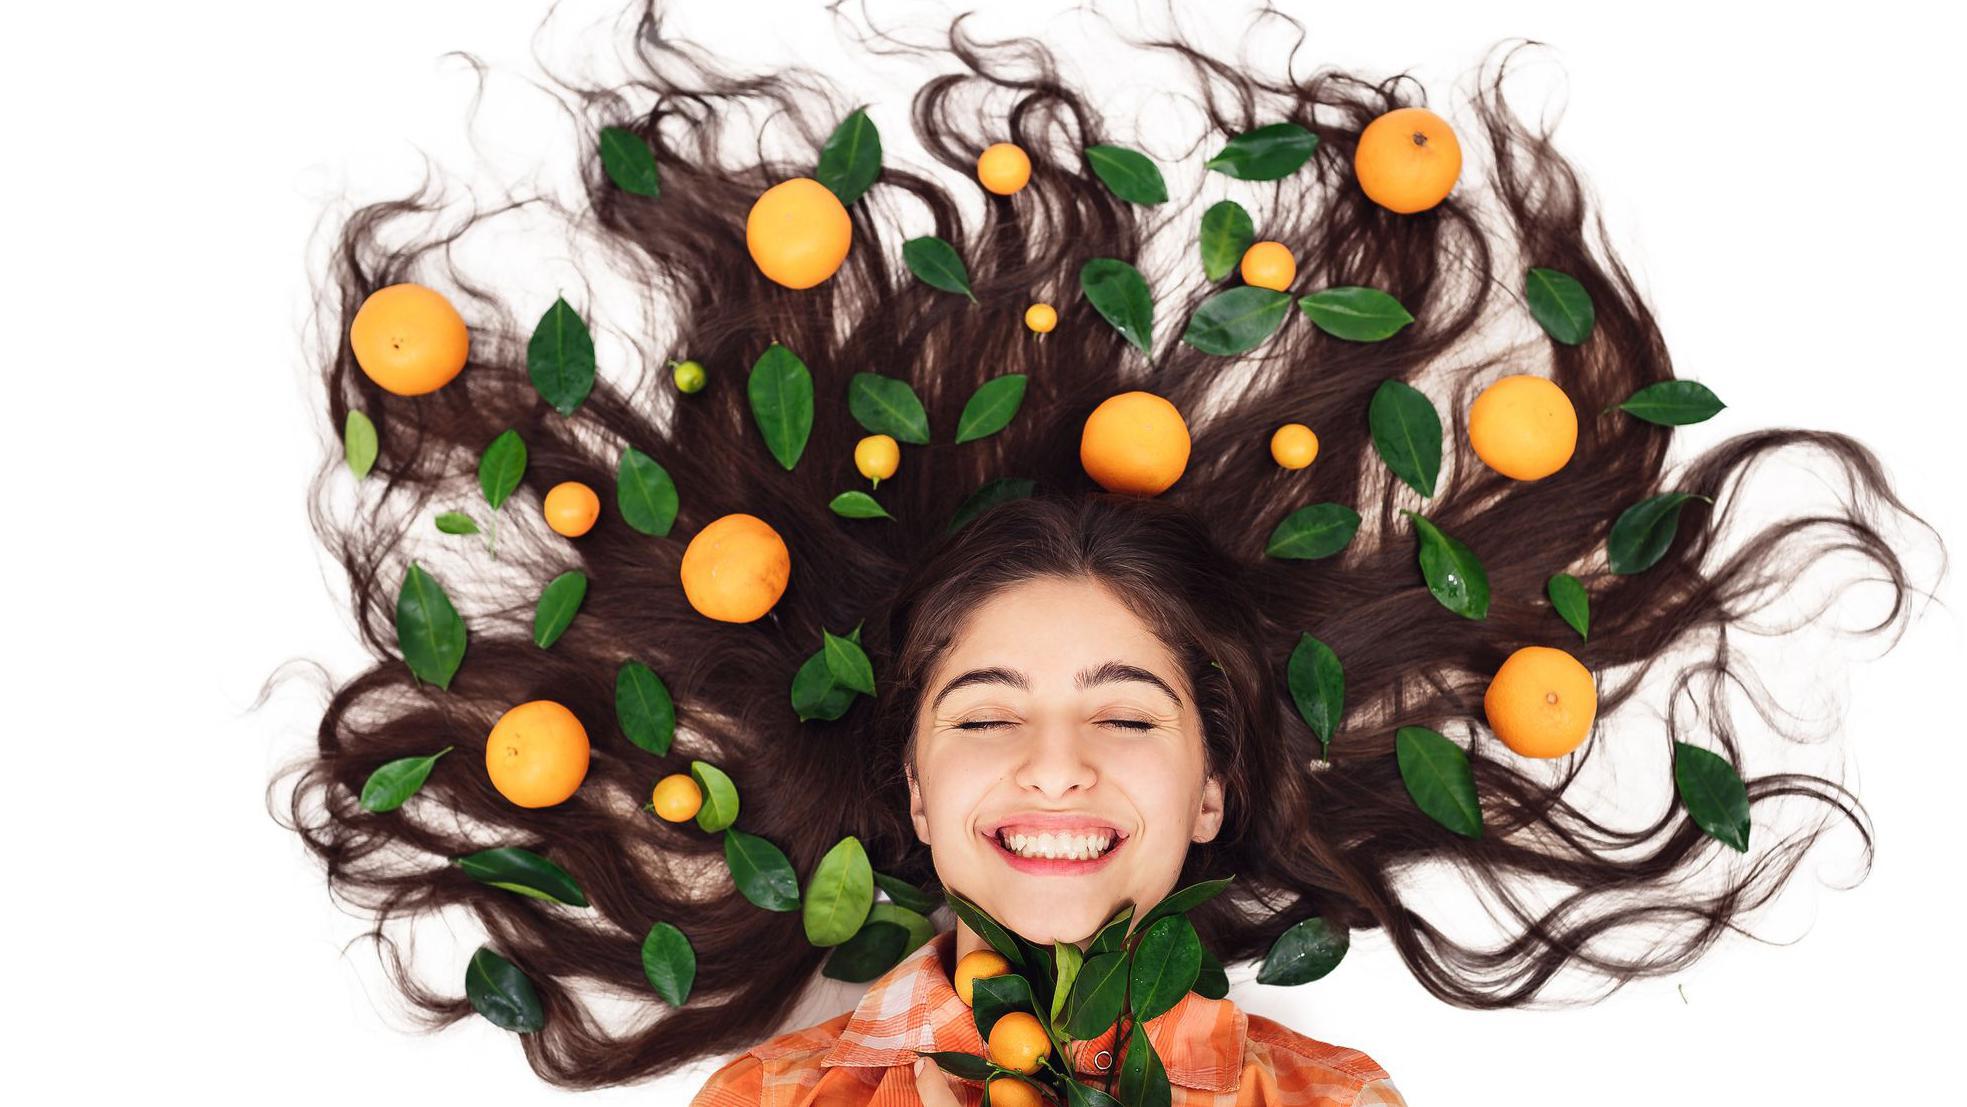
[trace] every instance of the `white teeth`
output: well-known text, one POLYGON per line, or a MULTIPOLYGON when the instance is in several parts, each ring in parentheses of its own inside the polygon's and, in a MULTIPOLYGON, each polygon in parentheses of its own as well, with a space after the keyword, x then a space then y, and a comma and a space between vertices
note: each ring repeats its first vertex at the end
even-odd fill
POLYGON ((1024 856, 1054 859, 1088 860, 1101 856, 1112 842, 1112 836, 1106 832, 1071 834, 1048 833, 1034 835, 1009 833, 1002 836, 1002 841, 1014 852, 1024 856))

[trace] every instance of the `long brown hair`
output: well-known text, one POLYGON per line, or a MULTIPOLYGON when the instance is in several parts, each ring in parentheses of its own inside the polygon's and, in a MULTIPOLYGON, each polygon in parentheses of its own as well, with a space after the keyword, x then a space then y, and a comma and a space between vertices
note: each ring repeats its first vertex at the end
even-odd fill
POLYGON ((965 611, 995 588, 1043 574, 1085 575, 1116 587, 1181 657, 1203 705, 1212 763, 1230 776, 1224 833, 1190 852, 1183 882, 1235 873, 1236 884, 1193 914, 1204 943, 1226 964, 1260 958, 1283 930, 1314 914, 1353 931, 1380 928, 1429 992, 1462 1007, 1528 1005, 1567 966, 1612 983, 1682 968, 1786 881, 1812 840, 1837 818, 1871 836, 1857 799, 1830 778, 1774 770, 1782 752, 1739 742, 1720 697, 1738 682, 1774 727, 1783 714, 1745 673, 1726 636, 1774 598, 1776 582, 1829 552, 1856 552, 1894 591, 1881 631, 1908 618, 1909 579, 1880 516, 1908 512, 1867 447, 1831 430, 1751 429, 1667 472, 1670 429, 1602 409, 1674 373, 1659 327, 1589 211, 1580 177, 1544 132, 1519 123, 1501 93, 1510 50, 1478 86, 1462 139, 1489 164, 1429 212, 1398 216, 1370 202, 1350 175, 1354 141, 1379 113, 1424 101, 1416 84, 1330 72, 1271 79, 1171 40, 1133 44, 1186 62, 1216 138, 1291 119, 1320 139, 1303 170, 1260 191, 1259 236, 1292 244, 1303 288, 1367 284, 1395 295, 1418 321, 1384 343, 1346 343, 1294 318, 1253 356, 1229 361, 1171 340, 1210 288, 1192 260, 1157 265, 1145 247, 1164 228, 1192 237, 1197 203, 1145 208, 1119 199, 1084 166, 1083 146, 1120 141, 1033 38, 981 42, 955 21, 946 52, 960 66, 915 93, 909 119, 940 173, 889 162, 852 215, 855 244, 837 276, 805 292, 768 282, 744 253, 744 217, 761 190, 811 170, 830 128, 851 109, 813 72, 736 77, 664 29, 653 7, 638 16, 628 85, 566 88, 585 127, 630 127, 655 150, 661 196, 621 191, 588 148, 580 226, 662 303, 666 341, 628 334, 641 366, 610 364, 574 418, 556 413, 527 380, 525 336, 545 304, 511 304, 453 263, 449 247, 494 211, 441 232, 424 229, 440 205, 425 193, 360 207, 341 226, 321 302, 326 416, 337 430, 359 408, 379 427, 380 453, 354 510, 335 510, 341 455, 326 457, 311 491, 315 527, 347 571, 357 626, 376 663, 333 692, 311 754, 275 781, 270 800, 324 864, 333 893, 374 921, 373 937, 408 1001, 438 1026, 471 1014, 458 983, 418 980, 384 928, 450 906, 468 911, 539 989, 548 1018, 523 1044, 535 1071, 558 1085, 596 1086, 647 1078, 773 1034, 822 960, 794 914, 758 909, 727 878, 718 837, 641 812, 652 782, 700 757, 726 769, 741 791, 740 826, 779 845, 803 878, 841 835, 858 835, 877 869, 938 889, 927 849, 913 838, 901 768, 922 677, 965 611), (1480 692, 1501 661, 1522 644, 1561 644, 1599 676, 1601 722, 1619 712, 1657 662, 1715 707, 1695 733, 1673 714, 1624 738, 1658 746, 1660 812, 1644 825, 1611 825, 1570 788, 1602 743, 1552 763, 1516 758, 1481 725, 1480 692), (1373 453, 1368 400, 1388 376, 1417 384, 1444 406, 1450 441, 1427 516, 1482 557, 1495 597, 1484 620, 1445 611, 1425 587, 1401 508, 1419 505, 1373 453), (442 391, 409 399, 379 391, 355 364, 347 324, 369 292, 408 279, 445 289, 472 325, 470 364, 442 391), (1511 482, 1479 463, 1461 432, 1473 392, 1509 371, 1549 375, 1582 413, 1575 457, 1553 477, 1511 482), (682 547, 708 521, 738 510, 766 518, 793 550, 790 586, 768 617, 741 625, 702 618, 677 584, 682 547), (1186 474, 1151 501, 1101 492, 1080 468, 1079 427, 1103 398, 1139 387, 1167 398, 1188 417, 1195 444, 1186 474), (1740 769, 1759 819, 1783 796, 1812 800, 1820 818, 1793 837, 1757 836, 1752 861, 1704 891, 1685 878, 1726 850, 1670 800, 1670 739, 1706 744, 1740 769), (590 773, 572 800, 536 811, 503 800, 473 751, 502 711, 536 697, 571 707, 594 739, 590 773), (877 492, 891 519, 843 520, 827 503, 859 481, 846 388, 861 369, 907 379, 937 430, 877 492), (394 648, 395 595, 412 556, 433 569, 470 621, 470 650, 448 690, 418 684, 394 648), (1393 735, 1409 723, 1467 736, 1486 832, 1463 839, 1422 814, 1402 786, 1393 735), (1834 462, 1852 493, 1841 512, 1775 522, 1725 545, 1751 465, 1794 446, 1834 462), (784 471, 752 424, 741 374, 775 340, 810 366, 819 399, 803 460, 784 471), (432 529, 429 516, 470 492, 480 452, 513 427, 531 456, 495 558, 432 529), (1531 263, 1571 273, 1596 304, 1595 333, 1577 347, 1538 340, 1471 354, 1468 336, 1528 318, 1515 291, 1531 263), (799 721, 787 699, 791 677, 822 639, 858 626, 882 686, 836 721, 799 721), (1515 906, 1507 944, 1457 942, 1399 884, 1421 862, 1440 863, 1515 906), (445 859, 500 844, 545 852, 582 882, 594 909, 572 911, 477 884, 445 859), (1152 366, 1078 296, 1077 273, 1093 256, 1136 260, 1157 292, 1152 366), (1304 632, 1328 643, 1344 663, 1349 711, 1325 758, 1284 688, 1284 659, 1304 632), (1609 525, 1624 507, 1667 488, 1696 493, 1663 560, 1640 574, 1611 574, 1604 558, 1609 525), (678 737, 658 759, 615 729, 613 677, 630 657, 657 671, 677 699, 678 737), (681 491, 674 529, 661 539, 634 530, 611 510, 617 460, 629 445, 660 461, 681 491), (1344 555, 1309 562, 1265 557, 1265 538, 1284 514, 1319 499, 1355 506, 1364 522, 1344 555), (922 284, 898 263, 897 214, 923 211, 967 261, 977 302, 922 284), (644 983, 638 945, 654 920, 676 924, 696 950, 697 987, 681 1010, 663 1007, 644 983), (973 389, 1006 371, 1028 375, 1024 406, 1001 433, 958 445, 948 433, 973 389), (392 813, 365 812, 357 795, 377 765, 455 743, 417 798, 392 813), (977 151, 1003 139, 1031 152, 1030 186, 966 221, 977 151), (577 618, 549 650, 528 638, 531 603, 547 580, 576 566, 592 581, 577 618), (547 531, 530 505, 566 479, 604 491, 601 522, 571 542, 547 531), (1594 615, 1580 642, 1543 600, 1545 580, 1563 570, 1584 581, 1594 615), (1269 432, 1285 421, 1315 427, 1325 445, 1310 471, 1284 471, 1268 455, 1269 432), (1032 481, 1031 492, 948 529, 961 501, 1001 477, 1032 481), (773 159, 743 129, 762 116, 792 129, 802 149, 773 159), (709 387, 685 397, 668 386, 666 360, 686 356, 709 367, 709 387), (1034 299, 1060 305, 1061 325, 1039 339, 1019 324, 1034 299), (598 1001, 623 994, 647 1002, 647 1019, 611 1021, 598 1001), (1546 908, 1507 895, 1533 882, 1559 890, 1546 908), (1634 926, 1650 937, 1635 953, 1601 947, 1634 926))

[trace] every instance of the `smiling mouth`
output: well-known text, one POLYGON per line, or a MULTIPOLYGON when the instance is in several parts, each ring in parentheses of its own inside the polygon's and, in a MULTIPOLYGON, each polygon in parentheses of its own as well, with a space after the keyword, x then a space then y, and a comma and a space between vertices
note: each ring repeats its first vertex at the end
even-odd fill
POLYGON ((1128 839, 1116 833, 1107 835, 1105 845, 1101 847, 1096 836, 1075 836, 1011 835, 1000 832, 985 835, 995 846, 999 854, 1019 868, 1040 871, 1068 871, 1095 866, 1112 856, 1128 839), (1025 851, 1021 852, 1012 845, 1012 837, 1018 838, 1025 851))

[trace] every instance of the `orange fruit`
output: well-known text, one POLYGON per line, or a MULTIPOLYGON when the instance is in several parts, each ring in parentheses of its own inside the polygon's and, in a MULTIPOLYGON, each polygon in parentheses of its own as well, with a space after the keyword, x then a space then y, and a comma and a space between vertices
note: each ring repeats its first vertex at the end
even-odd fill
POLYGON ((588 532, 597 520, 600 508, 598 496, 592 488, 579 481, 563 481, 552 487, 544 497, 543 514, 550 528, 565 537, 578 537, 588 532))
POLYGON ((469 346, 468 330, 460 315, 441 293, 416 283, 398 283, 376 290, 365 299, 350 324, 350 346, 360 369, 378 386, 395 395, 410 396, 431 393, 452 380, 466 363, 469 346))
POLYGON ((988 1088, 992 1107, 1046 1107, 1045 1101, 1040 1094, 1029 1082, 1013 1077, 999 1074, 989 1079, 988 1088))
POLYGON ((770 280, 792 289, 807 289, 831 277, 843 263, 851 244, 852 224, 847 212, 834 193, 812 177, 796 177, 768 188, 751 207, 746 224, 746 243, 756 265, 770 280))
POLYGON ((864 437, 857 442, 854 453, 856 468, 863 477, 875 482, 892 477, 898 467, 899 449, 897 441, 887 434, 875 434, 864 437))
POLYGON ((989 1036, 987 1052, 989 1059, 1004 1067, 1020 1073, 1035 1073, 1041 1062, 1050 1052, 1050 1043, 1042 1025, 1034 1015, 1025 1011, 1011 1011, 999 1017, 993 1025, 989 1036))
POLYGON ((1389 111, 1373 119, 1360 134, 1354 154, 1354 175, 1369 198, 1391 211, 1406 214, 1430 209, 1447 197, 1459 177, 1463 157, 1456 134, 1444 118, 1423 107, 1406 107, 1389 111))
POLYGON ((1031 171, 1031 161, 1022 147, 1006 142, 999 142, 987 147, 979 157, 976 170, 979 181, 989 191, 998 195, 1011 195, 1022 189, 1028 182, 1031 171))
POLYGON ((1189 432, 1181 413, 1164 397, 1138 390, 1113 395, 1098 405, 1085 421, 1079 455, 1086 474, 1109 491, 1155 496, 1172 485, 1184 472, 1191 448, 1189 432))
POLYGON ((724 622, 749 622, 764 616, 783 594, 789 581, 790 553, 781 536, 761 518, 745 513, 729 513, 709 523, 692 538, 685 550, 680 563, 680 580, 689 602, 701 615, 724 622))
POLYGON ((1056 309, 1050 304, 1040 302, 1029 305, 1024 316, 1025 325, 1034 333, 1043 334, 1051 332, 1056 326, 1058 318, 1056 309))
POLYGON ((702 805, 702 794, 698 785, 688 774, 674 773, 660 779, 652 791, 652 805, 655 813, 666 821, 683 822, 695 817, 702 805))
POLYGON ((492 784, 500 794, 519 807, 538 808, 556 805, 573 795, 587 772, 590 751, 589 736, 577 717, 561 703, 542 699, 518 704, 502 714, 489 735, 486 750, 486 768, 492 784))
POLYGON ((1319 443, 1315 433, 1306 425, 1299 423, 1290 423, 1281 426, 1274 432, 1270 440, 1270 451, 1275 461, 1282 467, 1295 470, 1309 466, 1317 455, 1319 443))
POLYGON ((1497 670, 1484 695, 1484 708, 1489 725, 1508 748, 1525 757, 1548 758, 1563 756, 1576 748, 1588 735, 1596 713, 1597 695, 1592 673, 1565 650, 1542 646, 1525 646, 1512 653, 1497 670))
POLYGON ((1537 480, 1557 472, 1572 458, 1578 435, 1576 410, 1561 387, 1547 378, 1525 374, 1504 376, 1482 390, 1470 407, 1468 432, 1471 446, 1488 466, 1502 475, 1520 480, 1537 480))
POLYGON ((969 952, 958 960, 952 978, 954 989, 966 1005, 973 1004, 973 984, 976 979, 1001 975, 1012 970, 1008 960, 991 948, 980 948, 969 952))
POLYGON ((1254 243, 1246 249, 1240 261, 1239 272, 1244 284, 1282 291, 1287 289, 1296 276, 1295 260, 1289 248, 1280 242, 1266 240, 1254 243))

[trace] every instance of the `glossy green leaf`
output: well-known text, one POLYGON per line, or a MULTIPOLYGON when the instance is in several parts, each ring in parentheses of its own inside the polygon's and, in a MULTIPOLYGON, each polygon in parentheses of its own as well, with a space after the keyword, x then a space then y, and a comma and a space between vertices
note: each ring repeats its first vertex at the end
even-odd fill
POLYGON ((1563 344, 1575 346, 1584 342, 1589 335, 1595 320, 1595 311, 1592 301, 1580 282, 1564 272, 1544 267, 1531 267, 1526 271, 1525 282, 1526 300, 1532 315, 1549 336, 1563 344))
POLYGON ((1115 1091, 1120 1102, 1131 1107, 1171 1107, 1171 1086, 1163 1063, 1153 1048, 1144 1021, 1136 1021, 1133 1025, 1119 1072, 1115 1091))
POLYGON ((347 413, 344 429, 344 452, 345 460, 357 481, 364 479, 372 469, 379 452, 378 435, 374 424, 366 414, 352 407, 347 413))
POLYGON ((1486 570, 1470 548, 1448 535, 1418 513, 1402 509, 1415 525, 1418 542, 1418 559, 1429 590, 1445 608, 1467 618, 1479 620, 1486 617, 1491 595, 1486 570))
POLYGON ((1139 923, 1134 926, 1135 932, 1141 932, 1163 918, 1178 914, 1185 914, 1218 895, 1232 882, 1233 877, 1222 877, 1199 881, 1171 892, 1141 916, 1139 923))
POLYGON ((537 1032, 544 1026, 544 1011, 536 990, 520 969, 487 946, 480 946, 471 959, 466 970, 466 993, 471 1006, 482 1016, 503 1029, 521 1034, 537 1032))
POLYGON ((449 746, 435 754, 402 758, 387 762, 377 768, 367 777, 359 798, 360 807, 372 813, 383 813, 397 809, 425 783, 437 760, 454 748, 449 746))
POLYGON ((870 908, 868 922, 881 921, 902 927, 908 933, 908 940, 904 946, 904 952, 912 952, 933 939, 936 932, 934 925, 925 915, 913 909, 889 902, 876 900, 870 908))
POLYGON ((653 923, 642 944, 641 955, 645 977, 659 996, 672 1006, 681 1007, 686 1003, 696 975, 696 958, 693 947, 681 930, 669 922, 658 921, 653 923))
POLYGON ((1699 499, 1712 505, 1713 499, 1704 495, 1681 492, 1670 492, 1645 499, 1625 509, 1613 524, 1608 536, 1608 558, 1611 571, 1622 574, 1638 573, 1653 566, 1665 555, 1675 537, 1681 507, 1690 499, 1699 499))
POLYGON ((1349 948, 1349 930, 1315 916, 1301 920, 1279 935, 1268 952, 1255 980, 1262 985, 1293 986, 1317 980, 1329 974, 1342 960, 1349 948))
POLYGON ((963 294, 976 302, 964 263, 954 247, 944 239, 931 235, 908 239, 903 246, 903 260, 911 272, 923 282, 941 290, 963 294))
POLYGON ((599 138, 600 154, 606 174, 619 187, 632 194, 655 197, 660 195, 660 176, 653 152, 646 140, 632 130, 617 126, 602 127, 599 138))
POLYGON ((1307 633, 1302 633, 1287 662, 1287 679, 1289 690, 1299 714, 1321 741, 1322 753, 1329 760, 1330 744, 1343 716, 1345 682, 1342 666, 1334 651, 1326 644, 1307 633))
POLYGON ((997 1071, 984 1056, 960 1051, 924 1051, 919 1055, 928 1057, 942 1070, 963 1079, 983 1081, 997 1071))
POLYGON ((1223 200, 1212 205, 1202 216, 1199 245, 1206 277, 1212 283, 1221 281, 1237 268, 1244 254, 1255 240, 1254 224, 1247 210, 1234 200, 1223 200))
POLYGON ((1706 385, 1696 381, 1675 379, 1658 382, 1639 389, 1615 407, 1643 420, 1660 425, 1676 426, 1702 423, 1727 407, 1706 385))
POLYGON ((992 948, 1007 959, 1015 970, 1022 972, 1027 968, 1023 948, 1009 932, 981 909, 956 892, 945 889, 945 899, 953 913, 992 948))
POLYGON ((1283 559, 1319 559, 1339 553, 1352 541, 1360 524, 1360 516, 1352 508, 1336 503, 1318 503, 1296 509, 1277 524, 1267 541, 1265 555, 1283 559))
POLYGON ((926 446, 930 441, 930 426, 925 408, 916 392, 906 381, 869 372, 856 372, 850 380, 848 392, 849 411, 870 434, 887 434, 901 442, 926 446))
POLYGON ((864 109, 858 109, 846 117, 834 130, 822 148, 815 175, 817 180, 835 194, 842 205, 850 205, 860 198, 877 179, 882 168, 883 150, 878 129, 864 109))
POLYGON ((1237 355, 1251 350, 1273 335, 1290 308, 1291 296, 1286 292, 1250 285, 1241 285, 1212 294, 1197 307, 1181 339, 1202 352, 1214 355, 1237 355))
POLYGON ((615 689, 615 705, 618 724, 629 741, 639 748, 658 756, 668 755, 677 724, 674 703, 666 684, 646 664, 630 659, 619 666, 615 689))
POLYGON ((954 533, 978 515, 998 504, 1030 496, 1035 488, 1035 481, 1022 478, 1000 478, 986 483, 966 498, 953 515, 950 523, 946 529, 947 533, 954 533))
POLYGON ((1096 257, 1083 264, 1080 271, 1080 284, 1083 293, 1099 314, 1118 330, 1125 339, 1144 353, 1149 353, 1152 341, 1153 306, 1149 288, 1139 271, 1132 265, 1119 259, 1096 257))
POLYGON ((823 653, 828 671, 835 683, 871 697, 876 694, 875 679, 870 659, 860 645, 852 639, 835 635, 823 628, 823 653))
POLYGON ((1547 583, 1547 593, 1555 611, 1584 639, 1588 637, 1589 605, 1587 592, 1579 580, 1567 573, 1558 573, 1550 577, 1547 583))
POLYGON ((1096 933, 1085 951, 1088 957, 1108 952, 1122 951, 1132 921, 1135 905, 1129 903, 1122 906, 1096 933))
POLYGON ((571 623, 586 593, 588 580, 585 574, 578 570, 568 570, 555 577, 543 591, 536 609, 533 630, 534 642, 541 648, 550 648, 571 623))
POLYGON ((814 413, 814 390, 812 374, 801 359, 786 347, 774 342, 755 362, 748 379, 748 398, 755 421, 770 451, 785 470, 791 471, 803 453, 812 429, 814 413))
POLYGON ((1369 403, 1369 422, 1373 443, 1382 460, 1396 476, 1424 497, 1432 497, 1440 470, 1443 436, 1442 426, 1436 409, 1423 393, 1401 381, 1389 378, 1379 385, 1369 403))
POLYGON ((528 458, 526 445, 516 430, 508 428, 491 442, 481 456, 478 473, 481 490, 491 510, 497 511, 517 488, 524 474, 528 458))
POLYGON ((1085 154, 1095 174, 1116 196, 1135 204, 1154 205, 1166 202, 1169 197, 1161 172, 1154 162, 1139 151, 1115 145, 1101 144, 1086 147, 1085 154))
POLYGON ((564 298, 556 298, 555 303, 541 317, 530 339, 527 355, 529 378, 540 395, 562 416, 571 416, 591 392, 595 379, 596 357, 594 344, 586 323, 564 298))
POLYGON ((845 942, 835 947, 822 966, 821 973, 824 977, 855 983, 869 982, 879 977, 900 962, 906 953, 907 931, 896 923, 870 920, 845 942))
POLYGON ((481 532, 475 520, 469 514, 455 511, 442 512, 435 517, 436 528, 443 533, 457 535, 477 534, 481 532))
POLYGON ((1482 818, 1469 759, 1461 747, 1436 731, 1425 727, 1403 726, 1396 731, 1396 753, 1399 770, 1408 793, 1423 813, 1453 832, 1469 838, 1480 837, 1482 818))
POLYGON ((500 847, 480 851, 454 859, 455 863, 471 878, 485 884, 533 898, 585 908, 590 904, 575 879, 556 863, 534 852, 519 847, 500 847))
POLYGON ((829 503, 829 509, 837 515, 847 518, 867 519, 872 518, 894 518, 869 493, 858 490, 850 490, 836 495, 829 503))
POLYGON ((924 916, 930 915, 940 906, 941 902, 910 882, 889 874, 874 872, 873 878, 879 888, 887 894, 894 903, 924 916))
POLYGON ((1071 990, 1067 1010, 1067 1036, 1074 1040, 1089 1040, 1099 1037, 1118 1020, 1124 1006, 1129 979, 1127 953, 1118 950, 1089 955, 1082 966, 1071 990))
POLYGON ((735 823, 739 810, 739 794, 732 779, 717 766, 702 760, 691 760, 689 772, 704 799, 695 818, 700 829, 708 833, 723 832, 735 823))
POLYGON ((1064 1084, 1068 1107, 1128 1107, 1119 1100, 1099 1089, 1080 1083, 1076 1080, 1067 1080, 1064 1084))
POLYGON ((834 721, 842 717, 851 706, 856 693, 834 681, 825 661, 825 652, 823 648, 809 656, 795 675, 791 688, 791 701, 795 713, 802 722, 815 719, 834 721))
POLYGON ((459 666, 465 651, 467 638, 465 625, 438 581, 413 561, 399 590, 395 618, 398 647, 416 679, 447 689, 459 666))
POLYGON ((1316 149, 1318 138, 1314 133, 1294 122, 1280 122, 1263 126, 1236 136, 1206 163, 1206 168, 1240 180, 1261 181, 1281 179, 1295 172, 1304 165, 1316 149))
POLYGON ((1008 373, 991 378, 978 387, 968 400, 959 418, 954 441, 959 444, 988 436, 1003 429, 1019 411, 1024 397, 1028 378, 1023 373, 1008 373))
POLYGON ((1055 1038, 1065 1034, 1064 1018, 1072 987, 1084 963, 1085 954, 1075 943, 1055 942, 1053 948, 1053 973, 1054 985, 1052 997, 1046 1015, 1055 1038))
POLYGON ((1298 302, 1299 309, 1320 329, 1338 338, 1358 342, 1376 342, 1392 337, 1414 321, 1414 317, 1392 296, 1376 288, 1361 286, 1337 286, 1303 296, 1298 302))
POLYGON ((1205 945, 1202 950, 1202 966, 1193 990, 1206 998, 1215 999, 1222 999, 1226 997, 1230 987, 1225 968, 1211 951, 1205 945))
POLYGON ((1036 1015, 1036 1005, 1030 982, 1024 977, 1015 973, 976 978, 972 986, 972 1005, 973 1019, 979 1034, 987 1041, 991 1030, 1001 1017, 1013 1011, 1023 1011, 1036 1015))
POLYGON ((1708 835, 1742 853, 1746 853, 1751 828, 1749 803, 1745 785, 1732 765, 1724 758, 1706 749, 1677 740, 1674 744, 1674 775, 1677 793, 1695 823, 1708 835))
POLYGON ((617 505, 624 521, 641 533, 656 537, 668 536, 678 511, 679 498, 677 489, 666 469, 652 457, 631 446, 623 448, 616 475, 617 505))
POLYGON ((784 853, 768 839, 731 827, 724 829, 724 855, 735 884, 745 898, 758 907, 775 912, 798 911, 800 904, 799 887, 796 872, 784 853))
POLYGON ((802 918, 805 934, 812 945, 820 947, 838 946, 850 940, 864 923, 873 903, 872 870, 863 846, 856 836, 845 836, 822 857, 806 888, 802 905, 802 918))
POLYGON ((1195 930, 1185 915, 1173 914, 1147 925, 1131 956, 1129 1002, 1134 1018, 1143 1021, 1151 1020, 1168 1010, 1191 990, 1201 968, 1201 945, 1195 930))

